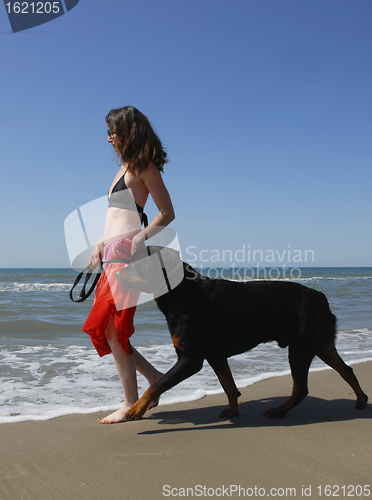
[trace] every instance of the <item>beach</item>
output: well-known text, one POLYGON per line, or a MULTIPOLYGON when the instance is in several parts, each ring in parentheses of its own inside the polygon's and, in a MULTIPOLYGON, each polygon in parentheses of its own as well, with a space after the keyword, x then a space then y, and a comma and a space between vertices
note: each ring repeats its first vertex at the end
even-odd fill
MULTIPOLYGON (((112 356, 99 357, 82 327, 89 313, 93 299, 77 304, 70 301, 69 294, 76 273, 70 269, 1 269, 0 274, 0 424, 50 419, 71 414, 110 412, 118 408, 122 402, 122 391, 112 356)), ((309 268, 300 270, 303 278, 292 280, 324 292, 337 319, 337 350, 346 363, 354 364, 372 360, 372 268, 309 268)), ((175 364, 176 355, 165 320, 154 301, 139 304, 135 316, 135 333, 130 341, 151 363, 164 373, 175 364)), ((287 349, 281 349, 275 341, 257 346, 253 350, 228 359, 238 387, 247 387, 256 382, 289 372, 287 349)), ((207 362, 201 371, 165 393, 161 400, 162 405, 195 400, 220 392, 222 387, 207 362)), ((138 381, 140 395, 147 389, 147 381, 140 375, 138 381)), ((311 365, 314 370, 325 369, 325 364, 316 357, 311 365)), ((235 279, 233 269, 224 269, 225 278, 235 279)), ((246 318, 249 325, 249 310, 246 318)))
MULTIPOLYGON (((0 424, 0 499, 75 500, 120 500, 126 498, 134 500, 186 497, 213 498, 276 497, 321 498, 350 496, 364 498, 370 497, 372 451, 370 440, 372 409, 370 405, 364 410, 354 409, 354 393, 334 370, 312 371, 309 376, 309 396, 283 419, 273 420, 262 416, 266 409, 281 404, 291 391, 291 377, 287 375, 262 381, 241 390, 239 418, 222 421, 218 416, 227 401, 224 394, 209 395, 196 401, 160 406, 146 413, 143 420, 112 425, 100 425, 97 421, 103 412, 66 416, 46 421, 0 424)), ((364 391, 372 395, 372 362, 356 364, 353 368, 364 391)))

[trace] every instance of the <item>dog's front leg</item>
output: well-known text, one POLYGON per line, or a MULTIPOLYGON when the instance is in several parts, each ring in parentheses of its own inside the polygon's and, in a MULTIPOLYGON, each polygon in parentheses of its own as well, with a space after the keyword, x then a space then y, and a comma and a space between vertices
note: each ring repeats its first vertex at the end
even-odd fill
POLYGON ((203 363, 203 359, 195 359, 180 357, 173 367, 146 390, 142 397, 138 400, 126 414, 125 417, 128 420, 136 420, 141 419, 152 401, 156 401, 160 396, 161 394, 170 389, 182 381, 196 373, 202 368, 203 363))
POLYGON ((208 358, 207 360, 216 374, 228 398, 229 407, 223 410, 219 416, 222 418, 230 419, 239 416, 238 399, 241 394, 236 385, 231 372, 227 359, 216 359, 208 358))

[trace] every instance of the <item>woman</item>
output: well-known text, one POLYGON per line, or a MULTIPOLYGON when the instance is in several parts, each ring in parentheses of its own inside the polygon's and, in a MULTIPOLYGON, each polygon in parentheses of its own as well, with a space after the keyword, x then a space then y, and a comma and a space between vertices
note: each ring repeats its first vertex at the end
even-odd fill
MULTIPOLYGON (((159 139, 145 116, 134 107, 128 106, 110 111, 106 118, 108 129, 108 141, 113 147, 122 163, 109 191, 109 206, 106 217, 104 235, 96 245, 90 257, 89 265, 92 269, 98 267, 104 256, 106 261, 115 258, 130 259, 135 252, 145 244, 145 240, 156 234, 174 219, 174 212, 171 200, 161 176, 166 159, 166 154, 159 139), (143 217, 143 210, 150 193, 159 211, 157 215, 147 228, 141 230, 141 221, 143 217)), ((150 384, 156 381, 162 374, 157 370, 135 349, 131 345, 129 339, 134 332, 133 319, 139 292, 132 290, 124 290, 115 279, 115 274, 124 264, 106 264, 105 270, 98 283, 92 309, 82 330, 90 335, 100 357, 112 351, 124 394, 124 404, 120 409, 98 421, 103 424, 117 423, 125 420, 125 414, 138 399, 136 369, 147 378, 150 384)))

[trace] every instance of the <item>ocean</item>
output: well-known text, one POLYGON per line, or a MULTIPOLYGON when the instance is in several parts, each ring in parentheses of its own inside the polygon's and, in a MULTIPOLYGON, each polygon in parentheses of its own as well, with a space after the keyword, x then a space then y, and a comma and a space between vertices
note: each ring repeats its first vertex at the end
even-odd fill
MULTIPOLYGON (((72 303, 69 298, 69 291, 77 274, 72 269, 0 269, 0 423, 50 419, 74 413, 107 412, 117 409, 122 403, 121 387, 111 354, 100 359, 87 336, 81 329, 92 305, 92 297, 83 303, 72 303)), ((372 268, 304 268, 282 278, 296 281, 325 293, 338 320, 337 349, 347 363, 352 364, 372 359, 372 268)), ((176 356, 164 318, 152 300, 139 304, 135 318, 135 333, 131 340, 134 346, 161 371, 165 372, 175 363, 176 356)), ((246 387, 260 380, 289 373, 286 349, 281 349, 274 343, 268 343, 229 360, 230 365, 238 387, 246 387)), ((223 392, 214 373, 205 361, 202 371, 161 396, 160 404, 199 399, 208 394, 223 392)), ((147 381, 139 374, 138 381, 140 395, 147 388, 147 381)), ((313 370, 327 369, 325 364, 316 358, 311 366, 313 370)), ((233 269, 224 269, 224 278, 237 279, 233 269)), ((204 268, 203 273, 208 275, 209 270, 204 268)))

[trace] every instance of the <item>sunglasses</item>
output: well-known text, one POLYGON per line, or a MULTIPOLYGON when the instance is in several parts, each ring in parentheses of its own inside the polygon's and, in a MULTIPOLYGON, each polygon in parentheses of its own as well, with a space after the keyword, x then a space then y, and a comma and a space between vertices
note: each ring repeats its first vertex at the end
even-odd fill
POLYGON ((116 132, 114 131, 109 130, 111 129, 107 129, 107 133, 109 137, 112 137, 116 132))

